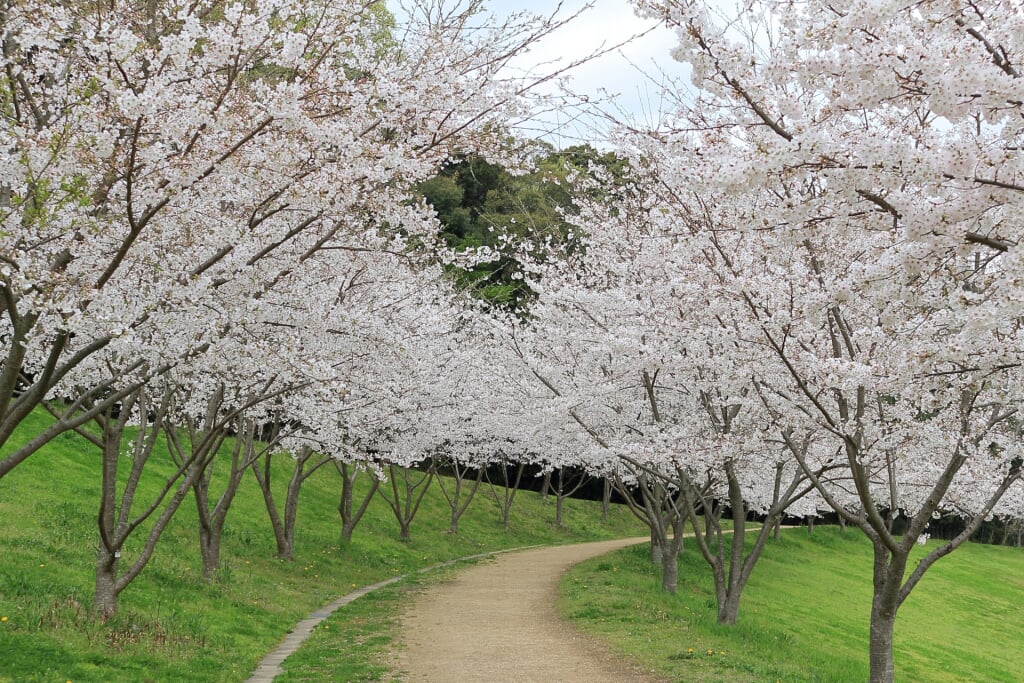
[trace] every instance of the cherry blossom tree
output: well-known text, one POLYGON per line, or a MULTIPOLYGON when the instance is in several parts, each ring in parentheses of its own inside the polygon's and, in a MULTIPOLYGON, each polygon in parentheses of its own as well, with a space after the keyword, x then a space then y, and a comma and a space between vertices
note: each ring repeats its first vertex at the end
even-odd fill
POLYGON ((497 28, 472 20, 483 8, 476 0, 436 13, 429 2, 396 28, 371 0, 262 0, 179 2, 32 2, 6 4, 0 14, 2 45, 0 202, 0 444, 5 443, 24 417, 44 400, 63 398, 65 407, 55 424, 0 460, 1 477, 57 434, 88 422, 175 365, 201 353, 277 288, 300 292, 310 258, 327 250, 404 250, 409 243, 430 243, 437 224, 408 191, 457 151, 471 153, 495 138, 503 125, 529 112, 522 96, 552 74, 510 79, 501 69, 514 56, 570 18, 517 16, 497 28), (191 311, 193 324, 172 337, 162 333, 161 319, 191 311), (96 376, 79 368, 85 360, 100 353, 112 371, 96 376))
POLYGON ((718 300, 728 309, 732 338, 754 362, 744 367, 779 439, 827 504, 870 539, 875 551, 870 649, 871 681, 889 683, 894 679, 892 636, 897 611, 931 565, 965 541, 1019 483, 1022 457, 1017 415, 1021 399, 1021 262, 1020 254, 1022 95, 1020 73, 1024 17, 1014 3, 939 1, 906 5, 896 3, 746 2, 735 19, 688 0, 640 1, 637 7, 674 27, 680 43, 672 55, 692 66, 692 85, 678 91, 676 116, 651 134, 625 132, 621 140, 640 166, 652 172, 651 229, 690 245, 681 255, 707 267, 718 300), (908 566, 910 551, 939 510, 952 510, 968 519, 964 533, 932 549, 913 569, 908 566), (833 486, 819 476, 811 452, 843 465, 845 485, 833 486), (895 516, 907 518, 903 536, 894 535, 895 516))
POLYGON ((346 544, 350 542, 355 528, 364 516, 380 485, 381 479, 370 466, 348 459, 339 459, 335 457, 334 461, 335 467, 342 479, 342 486, 339 501, 338 512, 342 522, 340 537, 342 542, 346 544), (369 489, 363 493, 356 506, 355 484, 359 474, 365 471, 370 479, 369 489))
MULTIPOLYGON (((648 172, 638 165, 632 186, 618 187, 617 196, 581 203, 579 222, 581 253, 544 268, 534 284, 540 295, 531 310, 531 326, 516 332, 515 342, 530 370, 548 391, 556 410, 596 445, 582 460, 592 472, 607 466, 637 498, 632 508, 652 529, 652 557, 662 565, 663 588, 673 593, 677 584, 677 557, 682 547, 682 526, 686 520, 706 530, 696 540, 714 576, 720 623, 736 623, 742 592, 776 522, 815 488, 785 450, 751 378, 750 366, 762 362, 763 350, 736 343, 737 319, 730 300, 719 301, 716 275, 678 234, 662 232, 662 224, 651 217, 654 195, 640 184, 648 172), (750 550, 746 548, 748 518, 757 512, 765 519, 750 550), (724 534, 720 520, 727 509, 732 515, 732 534, 724 534)), ((813 470, 823 479, 829 466, 814 459, 813 470)))

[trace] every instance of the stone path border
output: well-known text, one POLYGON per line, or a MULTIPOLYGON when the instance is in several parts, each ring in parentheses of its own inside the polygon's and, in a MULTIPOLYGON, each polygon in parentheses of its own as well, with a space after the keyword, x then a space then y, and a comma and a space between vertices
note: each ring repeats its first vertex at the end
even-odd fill
POLYGON ((287 657, 296 651, 311 634, 315 627, 339 608, 369 593, 407 578, 415 574, 422 574, 462 562, 489 557, 501 554, 543 547, 538 545, 533 545, 488 552, 454 559, 381 581, 377 583, 365 586, 325 605, 302 620, 292 629, 276 648, 262 659, 253 674, 245 683, 272 683, 275 677, 283 673, 282 664, 287 657))

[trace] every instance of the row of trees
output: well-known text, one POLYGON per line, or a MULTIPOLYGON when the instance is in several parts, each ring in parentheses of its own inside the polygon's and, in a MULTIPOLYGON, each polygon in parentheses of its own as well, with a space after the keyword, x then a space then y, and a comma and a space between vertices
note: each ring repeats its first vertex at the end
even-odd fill
MULTIPOLYGON (((674 589, 684 519, 703 529, 696 542, 715 579, 720 622, 736 622, 743 588, 779 518, 830 510, 868 536, 875 548, 870 654, 872 682, 892 682, 895 613, 927 570, 993 515, 1022 518, 1020 407, 1024 345, 1021 338, 1022 66, 1024 16, 1007 2, 852 3, 846 11, 815 1, 750 0, 731 19, 690 0, 636 0, 637 9, 674 27, 693 78, 666 91, 675 105, 653 131, 622 125, 613 134, 616 156, 574 152, 563 166, 545 149, 512 158, 506 123, 529 113, 528 93, 541 81, 506 78, 506 62, 568 19, 521 16, 489 29, 475 0, 445 12, 426 2, 400 29, 374 2, 357 1, 194 3, 11 3, 4 6, 0 234, 0 447, 34 408, 50 406, 53 425, 0 458, 0 479, 62 431, 79 430, 103 453, 96 610, 103 615, 152 552, 160 529, 194 490, 209 557, 238 479, 252 468, 281 530, 295 518, 291 495, 278 513, 267 462, 279 451, 295 458, 295 492, 311 470, 332 461, 348 484, 358 466, 385 473, 397 516, 409 518, 422 485, 399 469, 443 451, 456 471, 479 471, 491 459, 581 470, 616 480, 650 529, 667 590, 674 589), (177 466, 159 497, 132 513, 139 477, 159 437, 168 440, 177 466), (963 516, 964 531, 910 568, 910 552, 936 514, 963 516), (129 569, 119 567, 124 539, 145 521, 151 542, 129 569), (214 501, 208 478, 213 460, 230 465, 229 487, 214 501), (768 519, 747 550, 745 520, 752 511, 768 519), (513 167, 536 162, 534 175, 504 175, 487 157, 513 167), (720 524, 728 512, 735 531, 727 539, 720 524), (500 176, 509 191, 490 193, 500 176), (131 459, 120 458, 129 432, 131 459)), ((463 492, 450 490, 455 527, 463 492)), ((356 520, 358 501, 341 505, 356 520)))
POLYGON ((204 564, 215 567, 220 528, 243 473, 256 471, 284 553, 289 551, 294 495, 277 512, 267 464, 276 452, 290 452, 297 461, 290 494, 328 452, 342 465, 371 459, 379 468, 417 462, 451 438, 468 443, 491 426, 464 427, 473 390, 494 383, 478 348, 465 340, 477 334, 474 309, 443 276, 446 245, 416 187, 458 154, 501 147, 504 124, 529 112, 529 93, 547 77, 509 78, 502 73, 506 62, 568 19, 519 15, 498 28, 477 24, 483 5, 475 0, 440 13, 430 2, 414 8, 400 29, 379 3, 364 0, 210 2, 14 2, 0 8, 4 74, 0 88, 1 149, 0 264, 0 480, 60 433, 76 430, 97 447, 102 488, 94 608, 102 616, 112 614, 119 594, 147 563, 162 530, 192 491, 199 507, 204 564), (160 438, 167 441, 176 464, 155 499, 142 500, 138 485, 160 438), (41 406, 53 412, 52 424, 26 441, 11 440, 19 424, 41 406), (210 491, 211 466, 230 458, 228 488, 216 496, 210 491), (146 534, 141 554, 130 562, 121 554, 130 535, 146 534))
POLYGON ((674 109, 657 130, 620 129, 620 152, 632 161, 630 180, 614 199, 582 204, 577 222, 587 235, 580 250, 552 267, 537 263, 539 296, 530 325, 510 325, 510 338, 566 420, 590 436, 594 448, 578 455, 589 467, 606 467, 641 487, 647 516, 669 520, 658 529, 666 553, 674 550, 662 529, 702 509, 705 532, 696 540, 715 577, 720 622, 735 622, 742 589, 769 531, 783 512, 830 510, 864 533, 875 547, 870 653, 872 682, 894 679, 892 639, 896 613, 930 566, 964 542, 990 516, 1021 517, 1021 508, 1022 288, 1020 249, 1024 127, 1021 12, 1007 2, 854 3, 845 9, 819 2, 746 2, 734 18, 684 0, 636 3, 642 12, 665 21, 679 36, 674 56, 692 65, 692 84, 677 89, 674 109), (951 511, 965 519, 964 530, 910 567, 909 556, 934 517, 951 511), (753 508, 769 521, 745 554, 743 518, 753 508), (730 544, 722 542, 718 518, 726 501, 737 529, 730 544))

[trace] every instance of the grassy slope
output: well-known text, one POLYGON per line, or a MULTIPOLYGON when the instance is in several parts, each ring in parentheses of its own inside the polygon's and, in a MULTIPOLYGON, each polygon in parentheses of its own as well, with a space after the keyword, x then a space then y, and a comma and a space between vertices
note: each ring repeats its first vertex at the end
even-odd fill
MULTIPOLYGON (((643 545, 579 565, 562 582, 562 609, 580 626, 609 640, 616 649, 640 658, 673 680, 730 683, 786 682, 845 683, 867 679, 867 657, 871 546, 855 529, 841 536, 836 528, 818 526, 811 537, 804 528, 785 531, 780 542, 770 544, 752 576, 744 596, 738 625, 732 629, 715 625, 713 586, 706 566, 692 546, 685 551, 680 566, 680 589, 674 597, 660 593, 657 572, 651 568, 643 545)), ((1024 603, 1024 550, 968 544, 932 568, 901 609, 896 628, 897 680, 927 683, 1018 683, 1024 670, 1024 622, 1020 617, 1020 605, 1024 603)))
MULTIPOLYGON (((330 600, 360 586, 452 558, 505 547, 579 541, 643 533, 624 509, 615 509, 607 525, 598 523, 599 505, 570 501, 565 530, 553 527, 553 506, 527 491, 520 494, 513 508, 513 527, 508 534, 501 527, 495 505, 481 493, 463 519, 458 537, 447 534, 447 506, 436 487, 429 495, 412 527, 413 541, 399 543, 397 523, 381 500, 376 501, 346 548, 339 543, 339 520, 336 509, 341 480, 331 467, 321 469, 306 483, 300 503, 295 562, 287 563, 273 559, 275 549, 263 501, 249 475, 227 520, 220 577, 210 584, 202 580, 193 502, 187 499, 142 575, 122 594, 119 616, 107 624, 96 624, 89 615, 97 533, 95 523, 99 482, 97 450, 75 435, 64 435, 0 481, 0 620, 0 674, 0 683, 39 681, 237 681, 245 679, 295 622, 330 600)), ((407 587, 397 586, 381 596, 368 596, 343 609, 315 636, 330 650, 340 653, 347 671, 335 680, 374 680, 382 669, 369 649, 352 657, 352 645, 387 640, 387 617, 380 612, 388 597, 398 601, 407 587)), ((21 437, 38 430, 47 418, 36 414, 21 437)), ((296 662, 322 660, 314 647, 311 655, 296 654, 296 662)), ((277 473, 279 488, 285 486, 289 468, 281 467, 277 473)), ((152 491, 159 481, 150 476, 146 490, 152 491)), ((301 672, 290 680, 304 680, 301 672)))

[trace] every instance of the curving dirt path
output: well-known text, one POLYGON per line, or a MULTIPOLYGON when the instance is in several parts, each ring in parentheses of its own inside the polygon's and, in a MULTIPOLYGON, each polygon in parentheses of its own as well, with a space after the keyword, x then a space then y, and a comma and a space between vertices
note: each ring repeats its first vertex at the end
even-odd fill
POLYGON ((490 683, 558 682, 563 683, 655 683, 662 680, 614 656, 588 636, 579 633, 557 615, 555 607, 558 579, 571 564, 649 539, 623 539, 611 541, 543 548, 505 555, 458 573, 452 580, 428 589, 412 604, 403 617, 399 633, 400 648, 394 654, 396 668, 403 681, 441 683, 483 681, 490 683))

